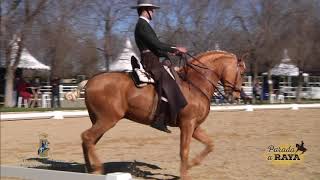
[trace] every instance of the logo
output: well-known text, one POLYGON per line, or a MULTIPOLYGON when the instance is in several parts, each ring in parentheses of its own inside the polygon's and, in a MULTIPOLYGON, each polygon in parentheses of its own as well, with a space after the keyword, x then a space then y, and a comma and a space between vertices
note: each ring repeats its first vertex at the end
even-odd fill
POLYGON ((49 144, 50 144, 47 138, 48 138, 48 134, 44 133, 43 133, 39 135, 39 141, 38 154, 41 158, 45 158, 48 157, 49 151, 50 147, 49 149, 49 144))
POLYGON ((294 144, 284 144, 276 146, 274 145, 269 145, 266 150, 266 159, 272 163, 272 164, 289 165, 302 162, 304 158, 304 154, 307 150, 307 148, 305 148, 304 143, 302 140, 300 144, 292 145, 294 144))

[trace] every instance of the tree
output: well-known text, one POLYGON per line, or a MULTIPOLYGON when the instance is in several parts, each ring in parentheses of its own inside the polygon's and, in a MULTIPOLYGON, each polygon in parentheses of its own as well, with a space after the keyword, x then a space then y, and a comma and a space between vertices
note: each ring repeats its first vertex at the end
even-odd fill
POLYGON ((320 4, 317 5, 316 1, 292 1, 291 4, 291 8, 293 12, 291 16, 286 19, 287 23, 287 29, 285 38, 286 44, 289 50, 290 57, 292 58, 294 63, 296 64, 300 71, 298 79, 298 86, 296 94, 296 98, 297 102, 301 102, 301 96, 302 84, 303 80, 302 73, 306 71, 308 65, 312 65, 312 60, 317 59, 318 49, 320 46, 319 32, 320 34, 319 25, 319 21, 317 12, 320 4))
POLYGON ((269 93, 273 93, 273 87, 271 75, 271 69, 274 65, 278 64, 281 58, 281 53, 284 48, 284 42, 282 38, 284 33, 283 28, 286 24, 286 18, 291 15, 291 11, 287 8, 287 2, 278 0, 257 0, 253 1, 248 1, 243 4, 245 6, 243 10, 238 11, 236 8, 235 13, 234 22, 239 23, 239 26, 243 31, 247 40, 247 44, 246 48, 249 53, 250 57, 251 68, 253 72, 254 80, 257 76, 259 71, 258 67, 265 67, 261 70, 267 70, 268 74, 269 89, 269 93), (247 12, 245 7, 249 7, 248 8, 247 12))
POLYGON ((33 24, 36 18, 45 8, 49 0, 41 0, 31 1, 27 0, 23 1, 19 0, 13 1, 1 1, 1 14, 0 18, 1 26, 1 47, 5 52, 4 58, 6 61, 5 65, 6 67, 6 72, 5 77, 6 81, 5 90, 5 106, 8 107, 12 106, 12 98, 14 79, 14 74, 20 61, 21 54, 23 49, 25 45, 24 43, 30 34, 31 33, 33 24))
MULTIPOLYGON (((107 0, 109 1, 101 0, 95 0, 90 2, 90 12, 94 13, 93 20, 97 22, 98 30, 103 32, 103 46, 105 61, 105 68, 108 72, 110 63, 112 62, 116 54, 114 48, 114 42, 118 40, 116 36, 120 34, 119 29, 116 29, 119 23, 128 24, 133 21, 128 21, 128 17, 132 14, 132 10, 129 9, 128 2, 125 0, 107 0)), ((128 29, 124 29, 123 31, 128 31, 128 29)))
MULTIPOLYGON (((88 19, 81 19, 88 14, 85 13, 85 11, 88 7, 87 3, 90 1, 84 0, 71 0, 67 1, 61 0, 55 0, 50 3, 50 10, 47 11, 47 13, 40 17, 39 23, 38 23, 41 34, 43 47, 43 51, 46 51, 45 56, 51 66, 51 77, 55 76, 66 77, 71 77, 73 73, 73 67, 77 65, 75 62, 76 60, 77 54, 82 43, 81 39, 85 36, 81 31, 82 25, 88 19)), ((82 30, 87 32, 87 29, 82 30)))
POLYGON ((92 37, 93 38, 87 38, 84 43, 79 44, 77 50, 78 48, 78 54, 76 62, 78 62, 79 66, 78 66, 76 71, 79 72, 81 72, 81 74, 85 75, 88 77, 89 77, 97 73, 98 71, 98 66, 97 68, 98 60, 98 53, 96 47, 96 39, 92 37))

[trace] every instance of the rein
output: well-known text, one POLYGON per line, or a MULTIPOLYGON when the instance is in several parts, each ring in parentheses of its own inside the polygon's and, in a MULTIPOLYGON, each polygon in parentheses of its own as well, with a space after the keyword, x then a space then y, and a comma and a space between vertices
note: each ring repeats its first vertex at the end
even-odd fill
MULTIPOLYGON (((195 68, 197 67, 199 68, 208 70, 212 72, 213 73, 218 77, 217 73, 211 69, 205 66, 207 65, 204 64, 197 58, 188 53, 185 53, 189 56, 202 65, 204 66, 200 66, 196 64, 186 62, 186 65, 188 66, 194 70, 209 82, 214 89, 215 90, 225 99, 227 99, 227 97, 221 92, 217 86, 200 71, 197 69, 195 68)), ((201 92, 207 96, 200 88, 198 88, 201 92)), ((212 98, 209 97, 207 97, 210 102, 210 100, 212 98)), ((192 82, 193 86, 196 86, 193 84, 192 82)), ((185 60, 186 61, 186 57, 185 60)))
MULTIPOLYGON (((185 57, 184 59, 186 62, 185 64, 189 67, 194 70, 209 82, 214 89, 215 90, 217 91, 219 95, 220 95, 226 100, 230 103, 230 102, 226 96, 217 88, 217 86, 200 71, 196 68, 200 68, 203 69, 208 70, 212 73, 213 73, 218 77, 217 73, 213 70, 209 68, 197 58, 192 55, 189 53, 184 53, 189 56, 200 64, 202 65, 193 64, 192 62, 190 63, 188 63, 185 57)), ((225 81, 229 84, 225 85, 220 82, 218 82, 219 85, 228 87, 232 89, 232 91, 240 92, 240 90, 235 87, 235 83, 238 77, 238 72, 236 76, 235 79, 234 84, 230 83, 231 82, 225 81)), ((206 95, 201 89, 197 87, 197 89, 201 91, 207 98, 210 101, 211 98, 206 95)), ((188 80, 189 83, 196 87, 193 82, 192 82, 188 80)), ((238 68, 238 66, 236 67, 238 68)), ((238 69, 236 70, 238 71, 238 69)), ((182 56, 181 57, 182 59, 182 56)))

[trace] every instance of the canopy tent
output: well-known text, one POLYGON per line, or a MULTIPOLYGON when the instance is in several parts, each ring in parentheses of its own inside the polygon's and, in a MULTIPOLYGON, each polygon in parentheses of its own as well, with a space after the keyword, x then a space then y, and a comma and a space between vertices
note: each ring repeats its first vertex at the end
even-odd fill
POLYGON ((131 42, 129 38, 127 38, 126 41, 125 46, 123 50, 120 54, 117 59, 117 61, 113 62, 110 66, 110 71, 132 71, 131 60, 131 56, 135 56, 137 59, 137 56, 135 52, 134 54, 133 48, 131 42))
MULTIPOLYGON (((282 60, 281 59, 281 63, 275 66, 271 69, 271 75, 278 76, 298 76, 299 74, 299 68, 291 62, 291 60, 288 55, 288 52, 285 48, 284 52, 284 56, 282 60)), ((262 74, 265 75, 268 73, 266 72, 262 74)))
MULTIPOLYGON (((23 48, 22 52, 21 53, 20 61, 17 67, 23 69, 27 69, 44 70, 48 70, 52 69, 48 66, 40 62, 33 56, 32 56, 26 48, 23 48)), ((15 61, 15 58, 17 53, 18 47, 17 40, 19 40, 17 37, 15 41, 14 39, 12 42, 13 49, 12 47, 11 60, 10 65, 13 65, 15 61)), ((5 61, 2 57, 0 60, 0 66, 6 67, 5 66, 5 61)))
MULTIPOLYGON (((52 69, 48 66, 40 62, 28 52, 28 50, 24 48, 21 55, 20 61, 17 68, 28 69, 44 70, 48 70, 52 69)), ((13 64, 13 61, 12 62, 13 64)))
POLYGON ((287 62, 282 61, 282 62, 271 69, 271 74, 277 76, 298 76, 299 74, 299 68, 296 66, 287 62))

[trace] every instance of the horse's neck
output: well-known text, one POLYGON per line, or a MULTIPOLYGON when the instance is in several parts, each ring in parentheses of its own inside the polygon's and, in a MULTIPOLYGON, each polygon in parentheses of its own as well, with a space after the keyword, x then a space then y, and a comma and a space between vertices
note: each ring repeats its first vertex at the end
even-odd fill
POLYGON ((194 68, 188 67, 187 67, 185 71, 186 75, 186 80, 197 88, 203 93, 210 99, 212 97, 215 90, 217 86, 218 82, 220 78, 220 72, 214 72, 211 70, 204 64, 196 63, 195 62, 193 63, 198 65, 198 67, 196 66, 192 67, 194 68), (206 67, 209 69, 202 68, 200 67, 206 67))

